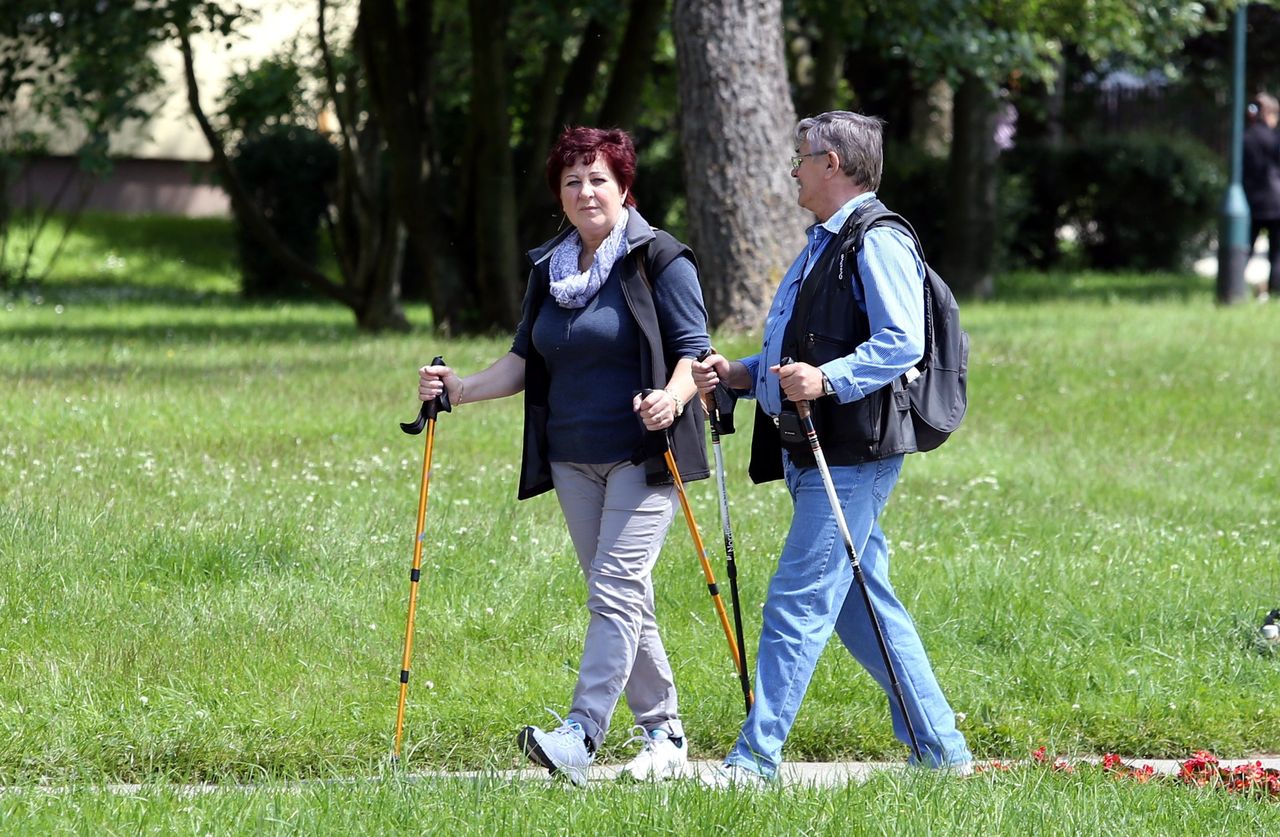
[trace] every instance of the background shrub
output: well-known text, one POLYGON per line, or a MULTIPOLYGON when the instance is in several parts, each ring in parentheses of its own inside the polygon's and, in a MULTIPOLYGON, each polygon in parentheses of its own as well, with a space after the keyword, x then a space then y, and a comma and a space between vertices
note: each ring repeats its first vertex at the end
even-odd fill
MULTIPOLYGON (((232 162, 237 173, 277 234, 298 256, 313 265, 317 263, 321 220, 328 210, 331 189, 338 172, 338 151, 316 131, 296 126, 282 126, 247 138, 238 145, 232 162)), ((242 273, 242 293, 248 297, 299 295, 305 288, 289 276, 248 231, 243 224, 237 221, 236 238, 242 273)))
POLYGON ((908 220, 920 238, 926 257, 936 262, 940 261, 944 240, 945 206, 947 175, 947 158, 931 155, 917 148, 903 145, 886 147, 881 187, 876 194, 888 207, 908 220))
POLYGON ((1223 195, 1224 181, 1218 159, 1204 147, 1191 139, 1162 136, 1136 136, 1110 139, 1081 146, 1081 156, 1070 182, 1089 185, 1080 199, 1079 214, 1095 223, 1082 226, 1084 251, 1090 266, 1102 269, 1173 270, 1183 268, 1206 247, 1217 225, 1217 207, 1223 195))
MULTIPOLYGON (((885 149, 884 171, 878 195, 885 204, 910 222, 920 239, 927 259, 936 266, 940 264, 946 235, 945 222, 947 200, 948 160, 944 157, 929 154, 915 147, 893 144, 885 149)), ((1018 178, 1002 177, 998 184, 997 207, 999 218, 996 234, 995 264, 1000 268, 1008 263, 1008 254, 1019 229, 1019 220, 1026 210, 1027 199, 1025 186, 1018 178)))
POLYGON ((1093 139, 1059 147, 1036 143, 1021 144, 1003 159, 1007 178, 1022 182, 1026 192, 1025 211, 1016 219, 1016 230, 1010 240, 1011 254, 1018 263, 1037 268, 1062 267, 1068 255, 1057 233, 1063 226, 1076 230, 1083 267, 1107 270, 1181 270, 1207 247, 1217 225, 1217 210, 1225 185, 1221 161, 1200 143, 1186 138, 1137 134, 1093 139))

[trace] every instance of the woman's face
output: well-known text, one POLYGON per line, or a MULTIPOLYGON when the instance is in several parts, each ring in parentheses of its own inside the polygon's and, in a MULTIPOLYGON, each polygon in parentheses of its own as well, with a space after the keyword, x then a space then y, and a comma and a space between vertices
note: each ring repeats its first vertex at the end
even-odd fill
POLYGON ((621 190, 614 175, 603 156, 599 155, 589 164, 581 157, 571 166, 565 168, 560 175, 560 199, 565 216, 577 229, 583 240, 589 243, 598 244, 612 231, 626 198, 626 192, 621 190))

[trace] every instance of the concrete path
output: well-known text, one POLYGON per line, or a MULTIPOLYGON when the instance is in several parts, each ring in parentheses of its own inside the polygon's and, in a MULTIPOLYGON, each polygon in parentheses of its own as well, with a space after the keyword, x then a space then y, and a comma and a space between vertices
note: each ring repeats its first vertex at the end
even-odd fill
MULTIPOLYGON (((40 784, 16 786, 0 786, 0 796, 11 794, 33 794, 56 795, 98 790, 121 795, 145 794, 150 791, 172 789, 180 794, 198 796, 228 792, 279 791, 299 792, 313 787, 351 785, 385 780, 388 775, 279 782, 181 785, 118 783, 101 786, 40 784)), ((902 762, 801 762, 784 764, 780 774, 781 785, 788 787, 837 787, 866 780, 878 772, 903 772, 908 769, 902 762)), ((509 782, 549 783, 553 780, 546 770, 533 767, 515 770, 447 771, 413 772, 406 777, 409 781, 426 782, 437 780, 495 780, 509 782)), ((1166 759, 1126 759, 1125 763, 1132 767, 1151 766, 1157 774, 1176 775, 1182 761, 1166 759)), ((1280 769, 1280 755, 1264 755, 1247 758, 1221 759, 1219 765, 1228 768, 1260 761, 1264 768, 1280 769)), ((611 783, 617 780, 622 765, 603 765, 589 768, 589 783, 611 783)), ((690 763, 687 778, 696 779, 709 772, 719 762, 697 761, 690 763)), ((1100 763, 1101 757, 1073 758, 1068 759, 1071 764, 1100 763)), ((1001 763, 1012 765, 1025 764, 1026 760, 1001 763)), ((991 763, 979 760, 978 765, 991 763)))
MULTIPOLYGON (((782 785, 789 786, 833 787, 864 781, 877 772, 907 770, 902 762, 800 762, 796 763, 784 763, 780 775, 782 785)), ((480 771, 456 773, 426 773, 414 774, 414 778, 473 778, 494 777, 506 780, 537 781, 551 781, 546 770, 530 768, 510 771, 480 771)), ((1183 760, 1161 759, 1125 759, 1126 764, 1137 769, 1149 764, 1157 774, 1176 775, 1183 760)), ((1249 758, 1221 759, 1219 765, 1228 768, 1261 761, 1264 768, 1280 769, 1280 755, 1267 755, 1249 758)), ((621 765, 592 766, 589 771, 589 782, 610 782, 617 779, 621 765)), ((689 763, 689 778, 696 778, 710 771, 718 762, 700 761, 689 763)), ((1100 763, 1101 757, 1067 759, 1073 765, 1081 762, 1100 763)), ((1025 759, 1018 762, 1001 762, 1005 764, 1025 764, 1025 759)), ((990 763, 980 760, 978 765, 990 763)))

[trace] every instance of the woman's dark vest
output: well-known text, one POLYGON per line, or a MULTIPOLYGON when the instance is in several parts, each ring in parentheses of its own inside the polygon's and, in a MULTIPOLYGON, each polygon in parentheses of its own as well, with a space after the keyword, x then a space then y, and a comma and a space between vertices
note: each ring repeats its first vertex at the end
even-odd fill
MULTIPOLYGON (((679 358, 666 359, 652 291, 648 283, 656 280, 673 260, 683 255, 694 261, 692 250, 664 231, 653 229, 631 208, 627 229, 629 255, 614 266, 628 307, 641 332, 640 379, 652 381, 653 388, 664 388, 679 358), (643 259, 644 273, 637 268, 643 259), (662 363, 653 364, 656 356, 662 363)), ((549 378, 545 360, 531 343, 525 365, 523 453, 517 499, 529 498, 553 489, 547 439, 549 378)), ((686 406, 682 415, 665 434, 644 433, 644 441, 632 457, 632 463, 645 465, 647 485, 672 484, 663 453, 668 438, 683 482, 707 478, 709 474, 704 433, 705 411, 699 398, 694 397, 686 406)), ((531 335, 533 322, 549 292, 549 259, 542 258, 572 230, 529 252, 533 262, 522 310, 531 335)))
MULTIPOLYGON (((860 307, 852 289, 858 254, 852 250, 852 231, 868 203, 854 211, 802 283, 790 321, 784 331, 782 356, 816 366, 850 354, 871 336, 867 313, 860 307)), ((851 465, 916 451, 915 434, 909 411, 909 399, 900 378, 854 402, 841 404, 829 396, 811 401, 813 422, 826 462, 830 465, 851 465)), ((783 444, 773 419, 757 406, 749 474, 755 483, 783 478, 781 451, 785 449, 794 463, 803 467, 816 465, 809 443, 783 444)), ((784 399, 783 411, 795 411, 795 405, 784 399)))

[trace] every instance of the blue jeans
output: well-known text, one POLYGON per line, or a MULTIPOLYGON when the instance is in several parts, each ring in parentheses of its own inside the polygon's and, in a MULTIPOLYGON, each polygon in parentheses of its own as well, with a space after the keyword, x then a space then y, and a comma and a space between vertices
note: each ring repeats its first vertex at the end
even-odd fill
MULTIPOLYGON (((797 467, 785 461, 786 481, 794 503, 793 521, 766 597, 756 667, 754 705, 726 762, 772 777, 781 763, 782 750, 821 653, 834 629, 847 649, 887 693, 895 736, 905 744, 910 740, 888 681, 887 671, 850 564, 819 470, 815 467, 797 467)), ((955 726, 954 715, 940 689, 913 622, 889 584, 887 544, 877 521, 898 479, 904 458, 900 456, 830 470, 877 615, 927 767, 959 765, 972 759, 964 739, 955 726)))

